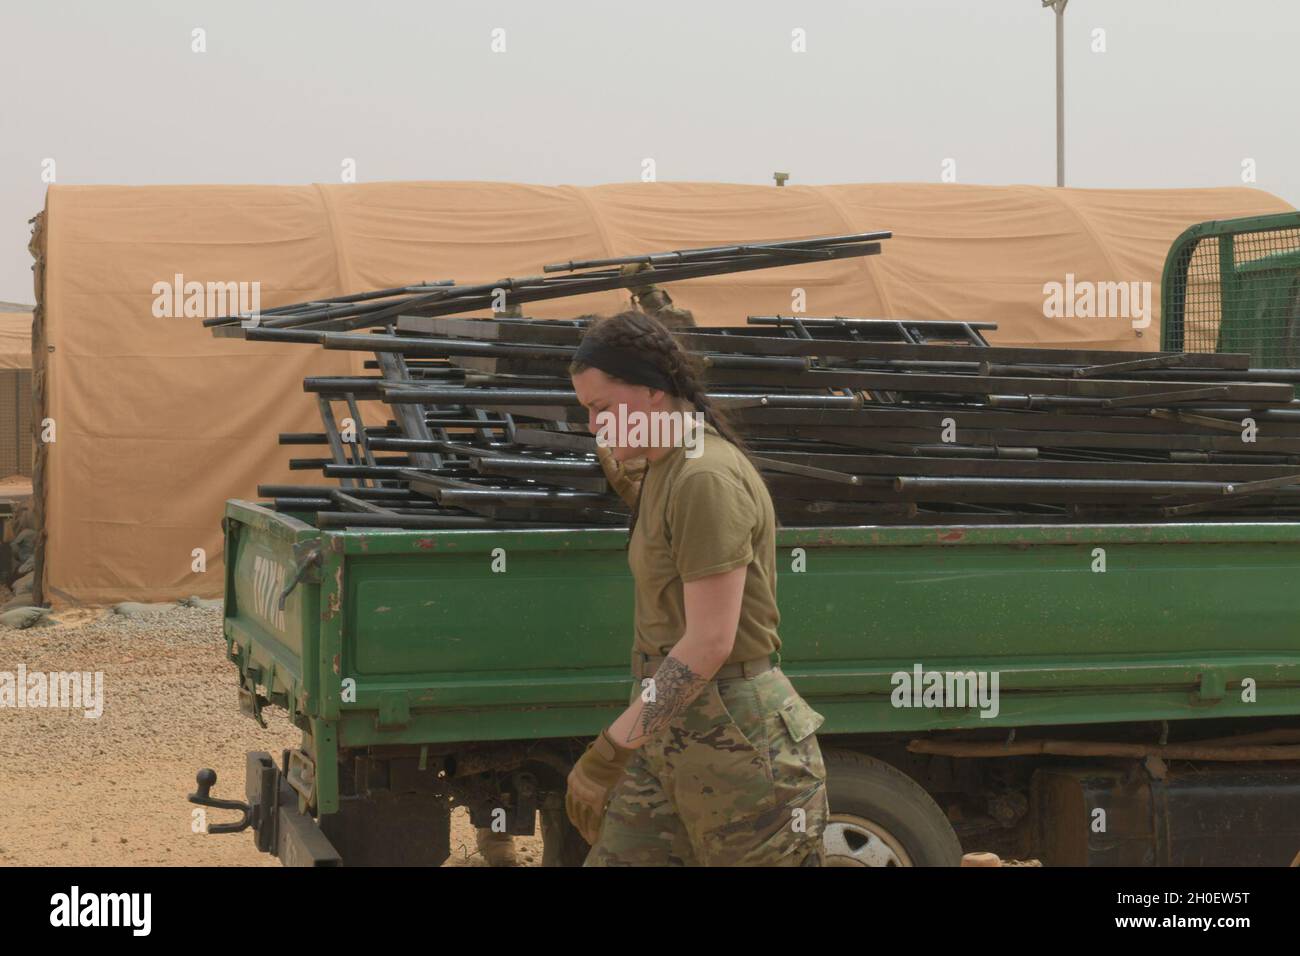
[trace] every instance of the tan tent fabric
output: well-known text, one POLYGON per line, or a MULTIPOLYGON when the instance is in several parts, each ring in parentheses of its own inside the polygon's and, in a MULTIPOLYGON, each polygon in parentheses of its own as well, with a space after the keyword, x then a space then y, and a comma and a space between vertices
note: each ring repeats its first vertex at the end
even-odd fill
POLYGON ((32 345, 31 336, 32 316, 31 312, 10 312, 0 311, 0 369, 32 369, 32 345))
MULTIPOLYGON (((1244 188, 1128 191, 906 184, 775 187, 682 183, 612 185, 588 188, 449 182, 297 186, 50 187, 45 216, 43 310, 47 404, 42 414, 55 419, 56 441, 45 446, 45 596, 56 601, 160 600, 222 591, 220 515, 226 497, 254 497, 257 483, 319 481, 286 468, 291 451, 276 444, 278 432, 320 430, 315 404, 300 388, 304 375, 360 373, 364 355, 212 338, 196 318, 153 318, 153 285, 181 273, 186 281, 260 281, 263 308, 314 297, 442 278, 468 282, 537 273, 546 262, 724 243, 888 229, 896 233, 879 257, 698 280, 671 288, 673 297, 702 323, 743 324, 746 314, 790 313, 794 288, 805 290, 807 313, 999 322, 997 344, 1090 344, 1102 347, 1157 348, 1158 323, 1139 339, 1124 319, 1044 319, 1043 283, 1063 280, 1151 281, 1157 297, 1164 254, 1179 231, 1201 220, 1284 211, 1291 207, 1266 192, 1244 188), (206 571, 192 571, 194 549, 206 552, 206 571)), ((580 301, 541 303, 526 313, 545 318, 616 309, 627 301, 624 293, 605 293, 580 301)))

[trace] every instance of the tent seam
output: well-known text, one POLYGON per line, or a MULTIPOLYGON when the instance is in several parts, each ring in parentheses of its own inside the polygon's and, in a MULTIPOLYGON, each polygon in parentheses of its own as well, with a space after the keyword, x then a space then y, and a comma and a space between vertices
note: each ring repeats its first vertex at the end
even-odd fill
POLYGON ((350 268, 340 238, 340 231, 333 203, 325 189, 324 184, 314 183, 313 187, 316 191, 322 208, 324 212, 329 239, 335 253, 336 279, 337 283, 335 295, 347 294, 349 290, 347 283, 351 280, 350 268))
POLYGON ((1059 206, 1068 212, 1082 227, 1093 242, 1110 269, 1117 282, 1120 277, 1118 266, 1107 248, 1105 243, 1101 241, 1090 221, 1074 206, 1065 199, 1061 187, 1053 187, 1033 186, 1032 189, 1050 194, 1059 206))
POLYGON ((51 442, 37 441, 40 425, 47 417, 54 420, 51 408, 49 341, 48 323, 49 319, 49 214, 54 191, 52 186, 47 192, 43 208, 33 219, 33 232, 28 246, 33 258, 35 304, 32 313, 32 372, 33 402, 31 426, 35 449, 32 458, 32 513, 36 531, 33 553, 33 600, 44 604, 53 588, 48 582, 50 577, 49 543, 51 442))
MULTIPOLYGON (((881 300, 885 318, 895 318, 887 284, 876 267, 875 256, 856 257, 881 300)), ((841 221, 847 233, 855 233, 855 228, 851 218, 840 203, 829 191, 831 186, 809 187, 795 187, 802 192, 810 190, 828 206, 841 221)))
POLYGON ((586 189, 582 187, 565 186, 560 188, 571 190, 580 200, 596 228, 606 257, 613 257, 613 249, 605 223, 592 200, 586 193, 586 189))
MULTIPOLYGON (((325 215, 326 226, 335 255, 336 287, 334 295, 346 295, 350 290, 355 291, 349 263, 341 239, 341 231, 333 202, 323 184, 313 183, 325 215)), ((351 352, 350 357, 350 364, 353 374, 363 374, 365 370, 363 352, 351 352)))
POLYGON ((578 198, 595 227, 604 253, 604 258, 612 258, 614 254, 613 246, 608 234, 605 223, 600 214, 594 202, 588 195, 585 187, 562 186, 558 188, 572 191, 578 198))

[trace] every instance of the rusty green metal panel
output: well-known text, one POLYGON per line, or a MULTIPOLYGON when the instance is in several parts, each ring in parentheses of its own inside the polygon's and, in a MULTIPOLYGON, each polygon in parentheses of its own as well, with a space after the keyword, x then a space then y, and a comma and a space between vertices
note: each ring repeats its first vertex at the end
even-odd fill
MULTIPOLYGON (((1300 542, 1300 524, 1277 522, 1191 522, 1179 523, 1094 525, 1090 524, 955 526, 878 526, 831 528, 783 528, 778 531, 779 547, 827 547, 1025 545, 1163 543, 1300 542)), ((499 547, 518 552, 540 550, 561 554, 582 551, 624 551, 627 533, 617 529, 587 530, 490 531, 484 530, 422 531, 357 530, 342 536, 345 555, 436 554, 450 555, 488 553, 499 547)))
POLYGON ((314 608, 317 598, 310 585, 296 589, 286 599, 282 610, 278 598, 295 564, 295 555, 319 540, 319 531, 304 522, 260 508, 237 508, 227 511, 225 560, 226 564, 225 612, 228 655, 253 685, 265 685, 268 698, 294 712, 312 693, 318 670, 303 663, 310 660, 317 630, 304 608, 314 608))
MULTIPOLYGON (((779 587, 783 665, 803 694, 828 717, 823 735, 1300 713, 1300 591, 1300 523, 1203 523, 1182 525, 785 529, 779 534, 779 587), (891 702, 897 675, 919 665, 926 671, 983 671, 999 675, 999 710, 898 707, 891 702), (1248 678, 1258 687, 1256 702, 1242 701, 1241 683, 1248 678)), ((325 686, 324 698, 311 694, 307 712, 337 728, 337 746, 591 735, 619 712, 629 694, 632 594, 621 531, 316 532, 325 556, 320 585, 302 585, 290 631, 302 630, 307 687, 325 686), (356 702, 336 702, 341 678, 356 680, 356 702)), ((226 629, 257 645, 288 646, 236 603, 226 629)), ((248 503, 231 502, 226 513, 236 522, 256 518, 242 533, 258 540, 276 522, 290 520, 248 503)))

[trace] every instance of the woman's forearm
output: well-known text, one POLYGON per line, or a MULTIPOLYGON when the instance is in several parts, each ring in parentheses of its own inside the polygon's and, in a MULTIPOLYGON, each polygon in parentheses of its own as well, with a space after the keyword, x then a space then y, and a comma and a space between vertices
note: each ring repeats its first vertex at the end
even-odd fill
POLYGON ((654 675, 645 684, 639 697, 610 727, 610 735, 622 746, 635 749, 668 724, 696 698, 729 656, 734 639, 734 632, 729 643, 713 638, 694 637, 688 632, 674 647, 654 675))
POLYGON ((641 485, 645 471, 645 459, 635 459, 636 464, 631 463, 625 465, 617 461, 609 448, 598 445, 595 452, 610 486, 631 509, 636 507, 641 485))
POLYGON ((747 565, 685 583, 682 589, 686 621, 685 633, 676 643, 655 674, 642 689, 640 696, 609 728, 610 736, 623 747, 636 748, 668 724, 694 700, 727 660, 734 647, 747 571, 747 565))

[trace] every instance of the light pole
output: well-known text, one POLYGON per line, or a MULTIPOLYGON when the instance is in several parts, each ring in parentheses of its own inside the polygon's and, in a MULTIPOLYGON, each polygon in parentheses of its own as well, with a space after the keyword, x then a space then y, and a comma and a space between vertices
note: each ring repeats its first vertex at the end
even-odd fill
POLYGON ((1043 8, 1052 8, 1055 14, 1056 60, 1056 131, 1057 187, 1064 187, 1064 50, 1063 35, 1064 13, 1069 0, 1041 0, 1043 8))

